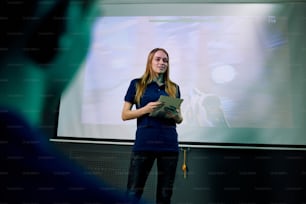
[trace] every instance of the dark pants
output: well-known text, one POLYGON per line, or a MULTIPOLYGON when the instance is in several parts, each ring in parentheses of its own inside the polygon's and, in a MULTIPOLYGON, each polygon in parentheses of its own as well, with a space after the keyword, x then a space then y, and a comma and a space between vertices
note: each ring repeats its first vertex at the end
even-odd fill
POLYGON ((158 176, 156 198, 156 203, 161 204, 170 204, 173 188, 174 181, 176 173, 176 169, 178 160, 178 152, 133 152, 131 158, 128 178, 127 191, 128 195, 137 202, 141 198, 145 184, 151 169, 154 163, 155 159, 157 160, 157 166, 158 176))

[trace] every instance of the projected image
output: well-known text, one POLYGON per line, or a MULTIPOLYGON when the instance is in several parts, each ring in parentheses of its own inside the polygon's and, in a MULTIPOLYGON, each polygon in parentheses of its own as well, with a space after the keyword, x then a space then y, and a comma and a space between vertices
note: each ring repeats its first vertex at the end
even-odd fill
POLYGON ((139 77, 143 74, 148 51, 156 47, 163 47, 169 52, 170 60, 171 78, 180 85, 183 100, 182 111, 184 121, 180 126, 185 127, 256 128, 266 128, 293 127, 292 113, 291 90, 289 63, 289 55, 287 27, 287 19, 270 16, 261 17, 251 16, 136 16, 132 17, 103 17, 97 21, 93 30, 93 40, 85 66, 82 90, 81 109, 81 120, 83 124, 118 126, 135 125, 137 121, 121 122, 121 112, 124 96, 131 79, 139 77))
POLYGON ((181 96, 184 100, 181 109, 184 120, 177 128, 180 145, 259 145, 278 145, 285 146, 306 144, 305 129, 305 69, 305 19, 304 4, 263 3, 248 4, 242 3, 216 4, 206 3, 192 4, 136 4, 105 4, 101 7, 103 15, 97 20, 92 28, 92 37, 88 54, 78 74, 61 98, 58 119, 57 137, 67 139, 95 140, 113 144, 133 144, 136 128, 136 120, 121 121, 121 113, 125 95, 131 80, 140 77, 144 72, 149 51, 157 47, 165 48, 169 52, 170 62, 170 78, 180 86, 181 96))

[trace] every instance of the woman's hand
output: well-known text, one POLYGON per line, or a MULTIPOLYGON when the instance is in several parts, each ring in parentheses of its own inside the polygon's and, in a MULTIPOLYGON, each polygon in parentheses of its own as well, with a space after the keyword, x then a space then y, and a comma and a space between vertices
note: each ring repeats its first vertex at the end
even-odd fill
POLYGON ((162 102, 157 101, 155 102, 150 102, 145 106, 143 107, 144 113, 150 113, 159 108, 160 106, 161 108, 162 102))
POLYGON ((132 109, 133 104, 129 102, 125 102, 123 106, 122 113, 122 119, 123 121, 133 119, 135 119, 142 116, 146 114, 148 114, 159 108, 162 104, 162 103, 157 101, 155 102, 151 102, 149 103, 145 106, 139 109, 133 110, 132 109))
POLYGON ((171 110, 173 109, 169 109, 167 110, 166 111, 166 115, 165 113, 166 118, 168 118, 172 119, 177 123, 179 124, 180 123, 184 120, 183 119, 181 115, 181 111, 179 109, 171 110))

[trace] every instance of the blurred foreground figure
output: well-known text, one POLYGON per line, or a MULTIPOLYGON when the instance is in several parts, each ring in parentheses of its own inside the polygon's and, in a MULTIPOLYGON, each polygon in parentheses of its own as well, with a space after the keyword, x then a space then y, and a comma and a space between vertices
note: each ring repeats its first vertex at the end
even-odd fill
POLYGON ((125 196, 113 188, 107 185, 59 152, 53 144, 49 142, 49 138, 39 131, 44 127, 44 121, 52 119, 54 111, 63 90, 67 86, 84 59, 89 45, 91 25, 98 13, 98 5, 93 1, 56 0, 52 1, 27 0, 25 1, 1 1, 0 10, 0 115, 0 203, 69 203, 73 204, 80 203, 130 203, 125 196))

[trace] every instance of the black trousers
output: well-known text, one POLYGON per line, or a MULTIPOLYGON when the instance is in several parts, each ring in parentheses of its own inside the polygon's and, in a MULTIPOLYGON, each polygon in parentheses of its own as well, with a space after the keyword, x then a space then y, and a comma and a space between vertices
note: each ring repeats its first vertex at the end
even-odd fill
POLYGON ((137 203, 140 199, 143 193, 143 190, 149 174, 151 170, 155 160, 157 161, 157 170, 158 175, 156 197, 156 203, 161 204, 170 204, 173 190, 173 186, 175 178, 178 159, 178 152, 133 152, 131 156, 130 166, 129 171, 127 189, 128 196, 132 199, 137 203))

